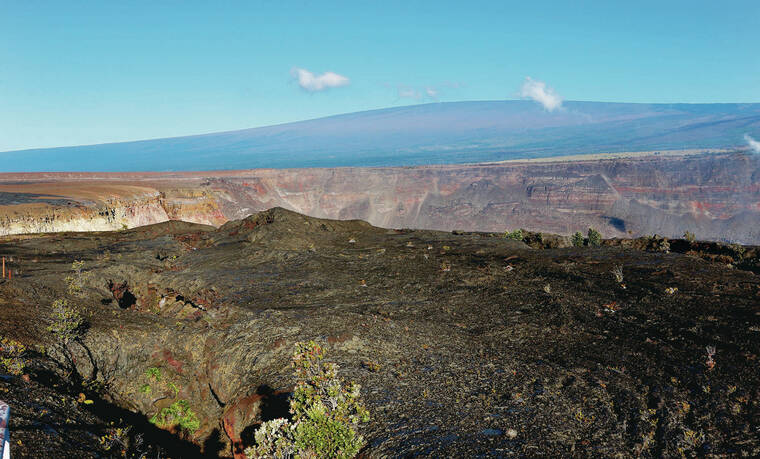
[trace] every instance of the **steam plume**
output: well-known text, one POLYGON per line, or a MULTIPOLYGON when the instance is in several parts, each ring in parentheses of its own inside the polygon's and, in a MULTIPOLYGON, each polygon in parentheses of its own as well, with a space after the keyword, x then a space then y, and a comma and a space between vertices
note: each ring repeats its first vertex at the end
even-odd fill
POLYGON ((520 93, 521 97, 531 99, 541 104, 547 111, 551 112, 562 107, 562 99, 553 89, 549 87, 543 81, 534 80, 530 77, 526 77, 525 81, 522 86, 520 93))
POLYGON ((744 134, 744 139, 747 143, 751 150, 755 153, 756 153, 760 154, 760 141, 754 139, 754 138, 747 134, 744 134))

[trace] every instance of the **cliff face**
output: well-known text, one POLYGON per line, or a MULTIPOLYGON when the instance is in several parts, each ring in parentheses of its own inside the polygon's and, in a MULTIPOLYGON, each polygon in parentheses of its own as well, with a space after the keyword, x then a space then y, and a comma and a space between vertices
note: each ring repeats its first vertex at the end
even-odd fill
POLYGON ((35 233, 65 232, 76 231, 109 231, 145 225, 168 220, 166 213, 156 197, 139 200, 112 201, 96 207, 78 205, 65 208, 59 208, 47 206, 27 206, 3 217, 0 235, 35 233))
POLYGON ((311 216, 338 219, 363 219, 377 226, 449 230, 498 231, 517 228, 566 234, 598 227, 607 237, 636 236, 655 233, 674 238, 688 231, 703 239, 760 244, 760 159, 742 154, 716 154, 710 155, 633 157, 599 160, 504 163, 500 164, 395 168, 352 168, 231 171, 179 174, 43 174, 5 175, 0 182, 0 234, 36 232, 114 230, 170 220, 180 220, 218 226, 229 220, 244 218, 251 213, 279 206, 311 216))
POLYGON ((567 234, 593 226, 612 238, 655 233, 671 237, 681 235, 688 230, 701 238, 756 243, 760 241, 757 225, 760 221, 760 161, 755 157, 737 154, 692 156, 628 158, 624 159, 408 168, 281 170, 252 171, 244 176, 210 179, 210 187, 227 195, 231 200, 221 207, 228 219, 240 218, 251 212, 279 206, 314 216, 342 219, 362 219, 382 227, 409 227, 447 230, 500 231, 518 228, 567 234))
POLYGON ((181 220, 218 226, 226 221, 216 205, 216 200, 203 190, 174 188, 161 191, 151 187, 127 186, 115 183, 106 184, 85 182, 62 183, 25 183, 10 186, 21 190, 8 199, 8 193, 0 192, 7 196, 0 209, 0 235, 79 231, 110 231, 136 227, 172 220, 181 220), (36 189, 37 193, 24 192, 36 189))
POLYGON ((219 226, 227 221, 219 206, 219 201, 224 199, 224 194, 220 193, 216 193, 204 188, 201 187, 197 188, 173 188, 161 189, 159 202, 169 220, 178 220, 215 226, 219 226))

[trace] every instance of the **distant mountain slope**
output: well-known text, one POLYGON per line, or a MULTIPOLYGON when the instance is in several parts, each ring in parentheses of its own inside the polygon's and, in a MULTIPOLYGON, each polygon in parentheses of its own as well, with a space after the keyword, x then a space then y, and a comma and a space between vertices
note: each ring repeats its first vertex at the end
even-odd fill
POLYGON ((532 101, 483 101, 426 104, 360 112, 273 126, 202 135, 109 144, 16 151, 0 153, 0 171, 14 172, 35 171, 153 171, 312 167, 411 165, 478 162, 587 153, 698 148, 724 148, 742 145, 745 132, 760 137, 760 104, 640 104, 585 102, 565 102, 562 110, 549 113, 532 101))

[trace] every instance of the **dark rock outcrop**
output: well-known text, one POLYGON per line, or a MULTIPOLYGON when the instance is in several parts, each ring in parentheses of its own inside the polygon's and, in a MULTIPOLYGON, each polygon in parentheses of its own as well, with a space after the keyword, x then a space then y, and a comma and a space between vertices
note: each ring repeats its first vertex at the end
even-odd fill
MULTIPOLYGON (((605 240, 602 248, 535 248, 568 246, 566 238, 528 233, 527 244, 484 233, 387 230, 363 222, 314 219, 283 209, 272 209, 224 225, 217 230, 166 223, 143 230, 7 238, 0 242, 0 253, 13 258, 14 279, 0 282, 0 334, 33 343, 51 343, 46 327, 53 299, 66 295, 64 279, 74 258, 85 260, 83 297, 71 300, 91 324, 82 342, 71 345, 78 373, 103 389, 94 405, 107 404, 144 419, 175 399, 187 400, 201 422, 200 429, 184 439, 200 449, 230 455, 251 442, 250 433, 260 421, 286 414, 285 396, 293 384, 289 359, 295 342, 315 338, 327 344, 329 359, 341 365, 341 375, 360 383, 373 418, 364 430, 370 456, 397 455, 466 456, 480 455, 621 456, 678 454, 681 448, 727 455, 760 453, 756 400, 760 381, 756 368, 760 282, 751 269, 758 257, 756 248, 670 240, 670 253, 652 250, 663 245, 646 240, 605 240), (143 392, 148 368, 159 368, 167 385, 143 392), (113 301, 115 290, 134 294, 135 303, 124 310, 113 301), (714 366, 706 366, 705 345, 717 347, 714 366), (700 444, 684 444, 685 432, 696 432, 700 444), (621 282, 610 273, 619 266, 625 279, 621 282)), ((50 441, 29 432, 29 441, 50 441)))

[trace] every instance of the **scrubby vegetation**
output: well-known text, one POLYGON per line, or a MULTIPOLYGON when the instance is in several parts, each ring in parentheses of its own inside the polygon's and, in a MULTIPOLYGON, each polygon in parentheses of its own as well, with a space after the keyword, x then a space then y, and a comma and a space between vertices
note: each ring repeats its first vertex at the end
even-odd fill
POLYGON ((600 232, 593 228, 589 228, 588 233, 588 245, 594 247, 599 247, 601 244, 602 236, 600 232))
POLYGON ((249 458, 265 457, 270 458, 341 458, 346 459, 354 457, 366 443, 363 437, 357 433, 358 424, 369 421, 369 414, 360 397, 360 385, 353 383, 346 383, 337 376, 338 365, 324 361, 325 352, 323 347, 313 341, 305 343, 298 343, 292 359, 297 384, 290 401, 291 420, 280 418, 263 423, 255 434, 256 445, 248 449, 246 453, 249 458))
POLYGON ((584 236, 579 232, 577 232, 573 234, 572 238, 572 242, 573 246, 577 247, 581 247, 584 246, 585 241, 584 236))
POLYGON ((114 427, 109 429, 105 434, 100 436, 99 441, 106 451, 120 452, 122 456, 126 456, 127 451, 130 445, 130 441, 129 437, 131 429, 130 425, 125 427, 114 427))
POLYGON ((76 383, 81 383, 82 379, 78 372, 77 367, 71 345, 75 342, 80 342, 85 330, 87 323, 80 313, 65 299, 59 298, 53 302, 52 308, 52 312, 47 329, 54 335, 54 343, 45 351, 49 357, 58 364, 59 368, 64 372, 66 377, 74 377, 76 383))
POLYGON ((13 375, 19 375, 23 374, 26 364, 24 357, 24 355, 27 350, 26 346, 14 340, 3 338, 0 341, 0 369, 4 370, 13 375))
POLYGON ((73 341, 80 337, 83 333, 84 319, 69 303, 66 299, 58 299, 54 301, 51 322, 47 329, 55 336, 57 343, 64 347, 66 347, 73 341))
POLYGON ((518 229, 510 232, 509 231, 505 232, 505 238, 514 240, 521 241, 524 239, 524 233, 522 229, 518 229))
POLYGON ((47 329, 53 336, 53 341, 51 345, 43 348, 41 352, 51 359, 71 382, 93 392, 102 392, 104 382, 95 379, 97 371, 94 371, 90 380, 85 380, 79 372, 76 362, 74 349, 72 345, 76 343, 84 349, 93 368, 97 368, 92 354, 84 343, 83 338, 89 326, 89 322, 79 311, 76 305, 83 295, 83 281, 85 277, 83 273, 84 261, 76 260, 71 264, 71 274, 65 277, 68 296, 60 297, 53 301, 50 314, 47 318, 47 329))
POLYGON ((84 265, 84 260, 74 260, 71 266, 72 274, 66 277, 65 281, 67 285, 67 291, 69 295, 76 296, 82 296, 85 276, 83 271, 84 265))
POLYGON ((622 284, 624 280, 623 270, 623 266, 621 265, 615 265, 611 271, 611 273, 614 279, 618 284, 622 284))
POLYGON ((200 428, 200 422, 195 412, 191 409, 190 402, 184 399, 178 398, 180 390, 178 386, 157 367, 150 367, 144 372, 144 377, 147 382, 139 387, 139 392, 147 396, 155 395, 156 400, 165 399, 174 399, 170 405, 162 408, 152 415, 148 421, 163 429, 170 430, 177 430, 183 434, 192 434, 200 428))
POLYGON ((654 234, 646 237, 647 243, 647 250, 654 252, 669 253, 671 248, 669 240, 667 238, 654 234))
POLYGON ((729 247, 738 257, 740 259, 742 259, 746 250, 742 245, 738 244, 730 244, 729 247))
POLYGON ((169 407, 165 407, 160 410, 150 418, 150 422, 162 428, 166 429, 175 428, 183 432, 192 433, 199 429, 200 423, 195 412, 190 408, 190 404, 187 400, 181 399, 173 402, 169 407))

